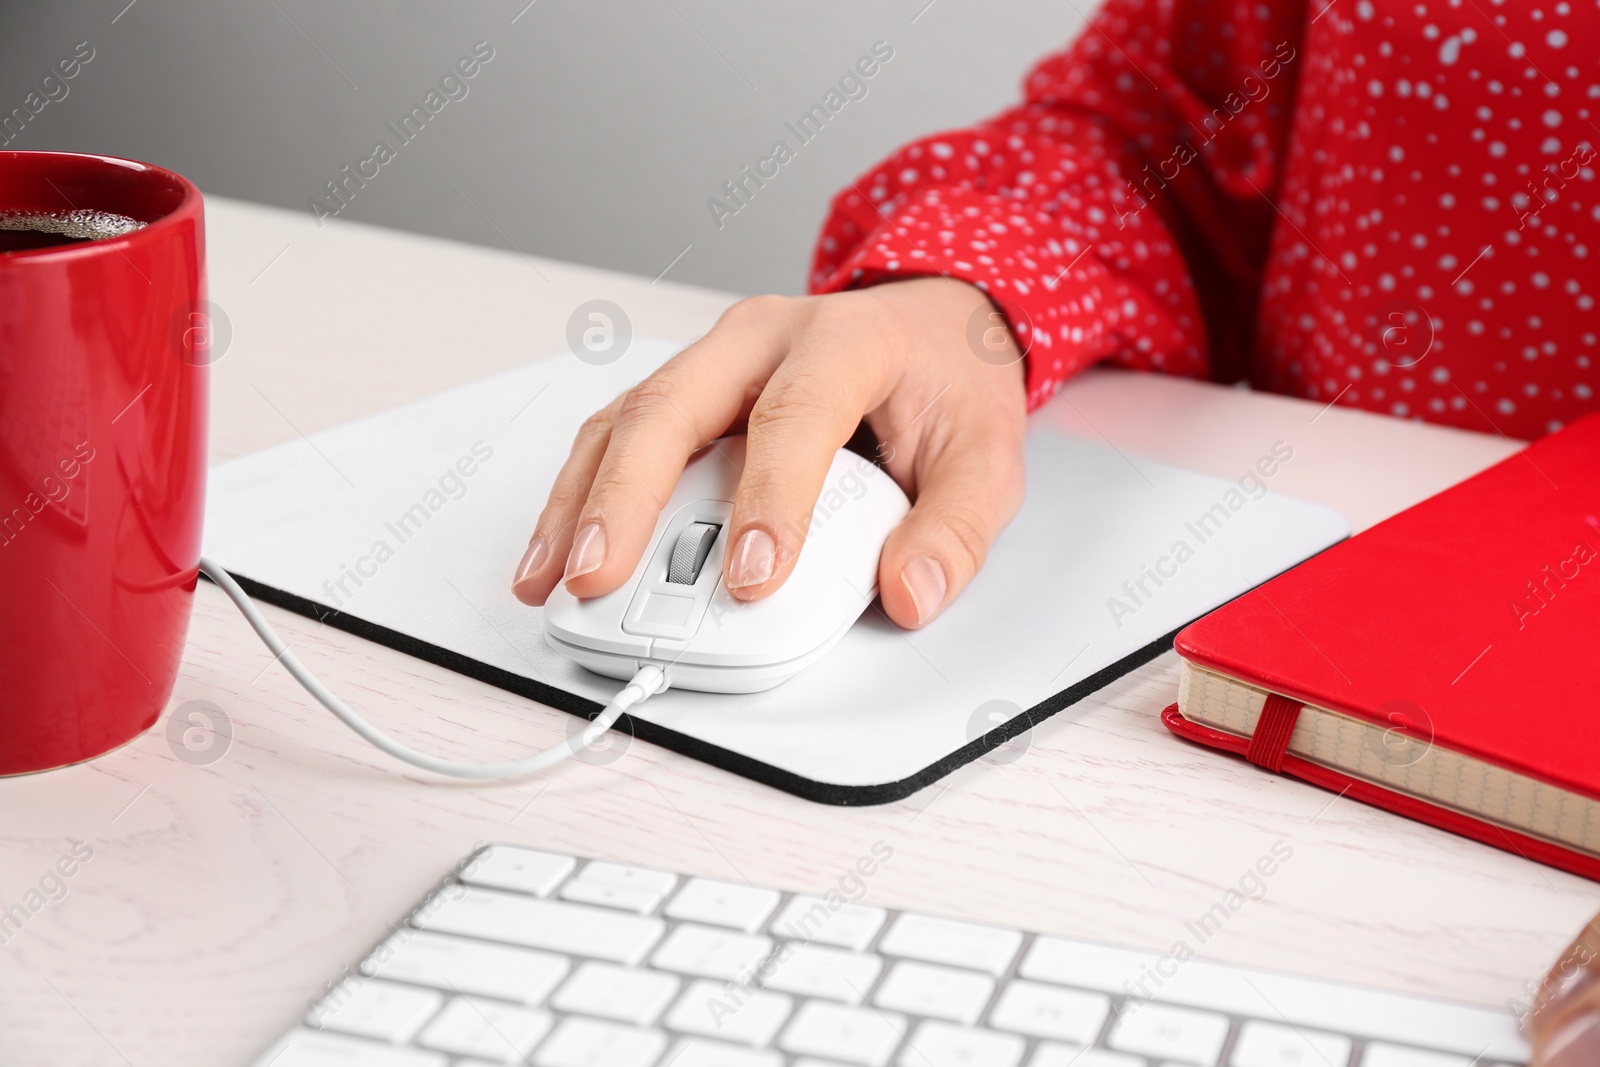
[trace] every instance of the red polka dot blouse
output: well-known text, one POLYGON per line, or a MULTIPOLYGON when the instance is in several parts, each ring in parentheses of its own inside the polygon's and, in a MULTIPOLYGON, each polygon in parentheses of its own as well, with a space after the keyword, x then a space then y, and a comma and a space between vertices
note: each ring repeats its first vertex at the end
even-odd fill
POLYGON ((1600 125, 1600 2, 1589 0, 1109 0, 1071 48, 1046 58, 1027 76, 1025 102, 977 126, 924 138, 904 147, 837 195, 814 256, 812 291, 829 292, 909 275, 946 274, 985 289, 1027 353, 1029 406, 1041 404, 1064 379, 1098 361, 1224 381, 1407 417, 1532 439, 1596 408, 1600 198, 1594 173, 1600 125))

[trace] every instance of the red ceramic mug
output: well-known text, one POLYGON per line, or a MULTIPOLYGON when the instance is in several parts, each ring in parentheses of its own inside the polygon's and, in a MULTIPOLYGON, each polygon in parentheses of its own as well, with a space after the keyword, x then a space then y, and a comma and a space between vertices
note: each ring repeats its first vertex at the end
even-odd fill
POLYGON ((110 157, 48 152, 0 152, 0 214, 14 220, 22 213, 109 212, 147 224, 119 237, 49 244, 0 229, 0 775, 26 773, 84 761, 118 747, 155 724, 170 695, 182 651, 197 572, 202 524, 209 350, 201 195, 192 182, 159 167, 110 157))

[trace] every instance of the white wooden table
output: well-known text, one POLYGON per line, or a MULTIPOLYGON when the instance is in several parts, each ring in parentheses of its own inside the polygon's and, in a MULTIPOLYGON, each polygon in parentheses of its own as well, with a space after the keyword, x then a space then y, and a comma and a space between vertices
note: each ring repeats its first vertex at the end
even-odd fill
MULTIPOLYGON (((93 764, 0 782, 0 901, 15 902, 81 839, 94 850, 65 889, 0 949, 0 1062, 8 1065, 243 1064, 303 1011, 307 1003, 476 842, 500 839, 802 890, 827 888, 878 839, 895 852, 870 883, 868 899, 1167 951, 1181 938, 1208 957, 1498 1005, 1520 994, 1600 904, 1596 885, 1264 772, 1171 738, 1156 715, 1176 694, 1176 658, 1170 653, 1033 732, 1031 749, 1017 763, 973 766, 895 806, 840 810, 813 805, 639 742, 611 765, 571 764, 546 781, 487 786, 437 783, 381 757, 299 692, 217 590, 202 582, 172 706, 202 698, 224 708, 235 732, 230 750, 207 767, 175 759, 162 726, 93 764), (1294 849, 1267 889, 1202 945, 1187 930, 1280 838, 1294 849)), ((707 329, 733 296, 373 228, 214 199, 208 217, 212 295, 232 321, 232 345, 214 369, 212 458, 223 460, 397 404, 561 348, 569 312, 595 296, 621 304, 638 333, 688 339, 707 329)), ((1272 487, 1342 509, 1361 528, 1506 455, 1511 442, 1203 384, 1097 370, 1071 385, 1073 432, 1216 474, 1238 476, 1278 439, 1296 450, 1272 487)), ((270 618, 319 675, 404 741, 462 759, 502 759, 565 736, 567 716, 273 608, 270 618)))

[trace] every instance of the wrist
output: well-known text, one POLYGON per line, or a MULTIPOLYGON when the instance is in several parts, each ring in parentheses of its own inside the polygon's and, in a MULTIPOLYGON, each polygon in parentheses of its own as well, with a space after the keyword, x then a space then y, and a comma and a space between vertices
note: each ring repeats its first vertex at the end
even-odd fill
POLYGON ((961 349, 979 365, 980 378, 1008 391, 1014 391, 1025 408, 1027 371, 1025 356, 1001 308, 985 291, 966 281, 942 276, 920 276, 882 284, 875 287, 897 304, 914 329, 932 327, 948 337, 948 331, 959 331, 961 349))

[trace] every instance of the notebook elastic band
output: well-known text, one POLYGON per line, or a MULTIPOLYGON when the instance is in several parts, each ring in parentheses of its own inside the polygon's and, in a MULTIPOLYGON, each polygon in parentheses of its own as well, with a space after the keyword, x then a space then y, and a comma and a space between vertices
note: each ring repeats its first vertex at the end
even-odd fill
POLYGON ((1249 761, 1274 773, 1280 772, 1302 704, 1277 694, 1269 693, 1246 752, 1246 757, 1249 761))

